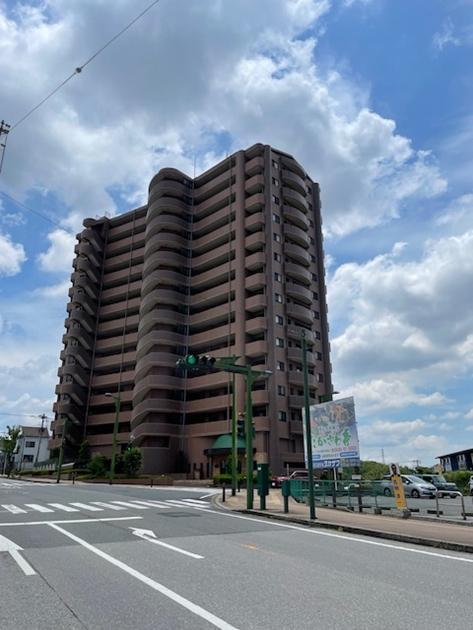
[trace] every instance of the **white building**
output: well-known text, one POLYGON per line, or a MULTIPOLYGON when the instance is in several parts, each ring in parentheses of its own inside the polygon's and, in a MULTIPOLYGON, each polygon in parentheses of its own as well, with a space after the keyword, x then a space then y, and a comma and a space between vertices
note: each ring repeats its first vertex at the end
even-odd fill
POLYGON ((24 470, 33 469, 36 462, 40 462, 49 459, 48 441, 50 437, 47 427, 41 427, 21 426, 22 434, 18 441, 16 452, 14 456, 14 469, 19 470, 24 470))

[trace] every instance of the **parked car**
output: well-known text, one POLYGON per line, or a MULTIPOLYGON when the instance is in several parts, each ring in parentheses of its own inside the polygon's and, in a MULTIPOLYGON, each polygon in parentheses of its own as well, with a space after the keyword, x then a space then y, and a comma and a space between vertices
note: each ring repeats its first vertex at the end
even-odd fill
MULTIPOLYGON (((413 475, 400 475, 403 482, 404 490, 406 496, 414 498, 419 498, 424 497, 431 498, 435 497, 437 491, 434 485, 425 481, 420 477, 413 475)), ((383 493, 387 496, 393 495, 393 489, 391 480, 389 475, 386 475, 383 479, 382 483, 384 487, 383 493)))
MULTIPOLYGON (((282 481, 286 480, 297 479, 308 480, 308 471, 304 469, 299 469, 301 470, 296 470, 292 472, 289 476, 287 475, 273 476, 271 480, 271 486, 275 488, 280 488, 282 484, 282 481)), ((314 475, 314 481, 318 479, 314 473, 314 475)))
POLYGON ((438 474, 418 474, 417 476, 436 487, 439 498, 440 497, 448 496, 452 498, 458 497, 460 493, 458 488, 455 483, 447 481, 442 475, 438 474))

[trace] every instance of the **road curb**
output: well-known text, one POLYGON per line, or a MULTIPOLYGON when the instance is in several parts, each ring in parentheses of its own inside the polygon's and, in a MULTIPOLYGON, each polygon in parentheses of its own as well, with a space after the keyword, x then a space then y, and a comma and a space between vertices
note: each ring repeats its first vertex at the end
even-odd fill
POLYGON ((211 498, 215 505, 226 510, 267 518, 269 520, 276 520, 316 528, 325 529, 379 538, 411 544, 433 547, 434 548, 473 554, 473 545, 425 538, 392 532, 388 532, 361 527, 321 521, 314 521, 289 515, 277 514, 260 510, 236 509, 230 508, 221 503, 221 499, 216 497, 211 498))

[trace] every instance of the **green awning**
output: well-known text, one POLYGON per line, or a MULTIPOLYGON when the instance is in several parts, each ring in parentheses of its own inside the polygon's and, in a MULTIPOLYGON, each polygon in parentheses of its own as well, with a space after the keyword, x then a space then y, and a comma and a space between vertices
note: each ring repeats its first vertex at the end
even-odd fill
MULTIPOLYGON (((211 447, 204 452, 209 455, 231 453, 232 447, 232 434, 223 434, 216 438, 211 447)), ((244 452, 246 447, 244 438, 237 437, 237 451, 244 452)))

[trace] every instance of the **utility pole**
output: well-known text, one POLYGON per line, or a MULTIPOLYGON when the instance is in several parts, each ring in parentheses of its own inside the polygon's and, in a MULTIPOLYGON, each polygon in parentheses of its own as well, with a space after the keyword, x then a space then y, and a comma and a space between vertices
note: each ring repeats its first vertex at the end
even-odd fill
POLYGON ((115 417, 113 433, 112 446, 112 455, 111 464, 109 484, 113 484, 115 473, 116 451, 117 441, 117 436, 119 424, 120 408, 121 402, 119 393, 118 396, 114 396, 110 393, 105 393, 105 396, 109 397, 114 399, 115 405, 115 417))
POLYGON ((310 520, 316 520, 313 472, 312 443, 310 415, 309 388, 308 381, 307 348, 307 344, 305 331, 304 328, 301 332, 301 339, 303 366, 304 400, 304 410, 306 434, 306 451, 309 482, 309 504, 310 520))
POLYGON ((237 459, 238 455, 237 446, 237 424, 236 401, 236 375, 234 372, 232 375, 232 415, 231 419, 232 425, 232 468, 231 472, 232 476, 232 496, 236 496, 237 482, 237 459))
POLYGON ((8 135, 11 126, 1 119, 0 124, 0 174, 2 170, 8 135), (6 140, 2 141, 2 138, 3 134, 6 140))
POLYGON ((62 468, 64 456, 65 443, 67 427, 68 420, 67 415, 64 421, 62 437, 59 455, 57 474, 56 483, 60 483, 61 479, 62 468))
POLYGON ((44 429, 44 425, 46 420, 47 420, 47 416, 44 413, 38 416, 41 420, 40 437, 39 437, 37 453, 36 452, 35 466, 37 465, 39 458, 44 429))

